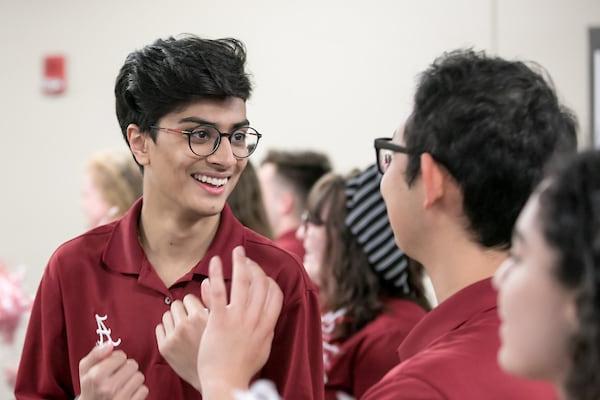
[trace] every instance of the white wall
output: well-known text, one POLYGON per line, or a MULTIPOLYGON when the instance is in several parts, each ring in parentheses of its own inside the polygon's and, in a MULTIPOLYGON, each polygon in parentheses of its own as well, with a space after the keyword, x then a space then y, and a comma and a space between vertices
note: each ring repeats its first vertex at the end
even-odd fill
MULTIPOLYGON (((375 1, 339 0, 284 1, 280 0, 160 1, 106 0, 101 2, 66 0, 0 0, 0 181, 3 186, 0 211, 0 257, 12 264, 28 264, 27 288, 33 295, 46 260, 58 244, 82 231, 84 225, 79 203, 81 172, 85 158, 96 149, 124 146, 114 114, 113 83, 119 68, 127 54, 159 37, 187 32, 214 38, 232 35, 245 41, 249 52, 249 69, 254 74, 255 91, 248 108, 251 121, 265 135, 255 159, 259 160, 267 147, 316 148, 329 152, 339 170, 365 165, 373 160, 372 138, 389 135, 409 112, 416 75, 444 50, 467 46, 490 50, 504 56, 537 60, 549 70, 563 99, 578 113, 584 134, 589 134, 587 27, 600 24, 600 3, 596 0, 379 0, 375 1), (68 92, 54 99, 41 95, 41 56, 58 51, 68 56, 68 92)), ((10 398, 1 389, 0 398, 10 398)), ((8 355, 16 360, 17 350, 8 355)))

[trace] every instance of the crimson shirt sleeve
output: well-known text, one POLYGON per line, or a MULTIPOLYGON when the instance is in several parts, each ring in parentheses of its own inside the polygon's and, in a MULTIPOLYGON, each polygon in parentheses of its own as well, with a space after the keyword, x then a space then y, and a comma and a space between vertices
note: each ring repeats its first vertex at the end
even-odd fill
POLYGON ((263 369, 261 375, 274 381, 283 399, 306 400, 322 400, 324 396, 322 353, 322 343, 320 315, 316 291, 308 288, 301 296, 283 308, 276 330, 269 360, 263 369))
POLYGON ((361 400, 444 400, 445 398, 438 390, 427 382, 421 379, 403 374, 400 374, 393 377, 393 379, 385 378, 365 393, 361 400))
POLYGON ((42 399, 73 399, 75 396, 71 377, 61 293, 59 281, 56 272, 56 256, 53 256, 43 275, 33 306, 26 335, 15 387, 15 395, 17 400, 42 399))

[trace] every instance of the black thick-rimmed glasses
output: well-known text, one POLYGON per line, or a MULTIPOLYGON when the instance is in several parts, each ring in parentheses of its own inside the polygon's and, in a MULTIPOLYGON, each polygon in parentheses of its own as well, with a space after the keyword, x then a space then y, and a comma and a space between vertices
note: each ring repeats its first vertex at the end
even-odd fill
POLYGON ((383 174, 386 172, 391 162, 394 153, 400 153, 409 154, 414 153, 406 147, 398 145, 392 142, 392 138, 378 138, 374 140, 374 144, 376 155, 377 165, 380 173, 383 174))
POLYGON ((149 127, 155 130, 159 130, 171 133, 182 134, 187 136, 190 150, 196 155, 200 157, 206 157, 215 153, 219 147, 222 137, 226 137, 230 142, 233 155, 237 158, 247 158, 254 152, 262 135, 253 128, 246 126, 236 128, 233 132, 227 133, 220 132, 215 126, 209 125, 200 125, 191 130, 184 130, 153 126, 149 127))

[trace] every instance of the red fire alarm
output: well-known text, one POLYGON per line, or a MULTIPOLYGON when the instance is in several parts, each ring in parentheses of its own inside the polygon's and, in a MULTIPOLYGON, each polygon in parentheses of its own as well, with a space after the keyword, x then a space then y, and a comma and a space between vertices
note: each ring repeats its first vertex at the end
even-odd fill
POLYGON ((64 55, 52 55, 44 57, 44 72, 42 84, 43 92, 48 95, 58 95, 64 93, 66 89, 66 73, 65 68, 66 64, 64 55))

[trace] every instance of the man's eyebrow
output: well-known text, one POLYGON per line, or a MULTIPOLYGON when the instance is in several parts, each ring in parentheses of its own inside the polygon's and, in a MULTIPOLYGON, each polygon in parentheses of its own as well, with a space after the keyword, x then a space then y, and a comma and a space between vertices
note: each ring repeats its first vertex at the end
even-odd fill
MULTIPOLYGON (((216 126, 215 122, 208 121, 198 117, 190 116, 191 117, 186 117, 179 120, 178 122, 181 123, 191 122, 196 123, 201 125, 205 125, 216 126)), ((244 119, 244 120, 234 124, 233 127, 234 129, 237 128, 244 126, 248 126, 250 124, 249 123, 248 119, 244 119)))

